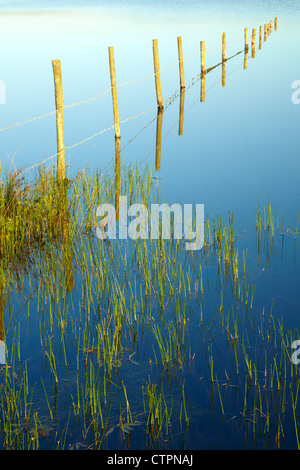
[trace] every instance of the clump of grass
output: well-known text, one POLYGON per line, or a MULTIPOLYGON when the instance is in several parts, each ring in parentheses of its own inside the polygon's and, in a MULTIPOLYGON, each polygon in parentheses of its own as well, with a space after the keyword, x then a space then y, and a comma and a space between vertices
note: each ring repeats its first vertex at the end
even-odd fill
POLYGON ((153 336, 156 341, 158 345, 161 358, 161 362, 164 368, 169 367, 176 367, 178 364, 180 369, 182 369, 184 365, 184 362, 188 346, 187 342, 185 338, 186 330, 186 320, 184 317, 182 321, 175 326, 171 321, 166 325, 165 335, 162 335, 160 327, 157 325, 153 325, 153 336))
MULTIPOLYGON (((21 264, 26 262, 36 248, 41 249, 50 241, 60 241, 65 234, 66 219, 70 222, 75 200, 68 200, 68 188, 72 183, 68 181, 60 185, 53 171, 46 172, 41 166, 39 172, 33 182, 26 181, 20 172, 8 173, 0 184, 0 209, 1 213, 0 228, 0 259, 9 262, 15 259, 21 264)), ((0 179, 3 176, 1 172, 0 179)))
POLYGON ((168 436, 172 411, 168 409, 163 391, 157 392, 157 384, 152 384, 149 376, 149 380, 145 390, 143 386, 143 395, 144 411, 146 418, 147 432, 149 436, 151 447, 156 446, 158 441, 167 440, 168 436))

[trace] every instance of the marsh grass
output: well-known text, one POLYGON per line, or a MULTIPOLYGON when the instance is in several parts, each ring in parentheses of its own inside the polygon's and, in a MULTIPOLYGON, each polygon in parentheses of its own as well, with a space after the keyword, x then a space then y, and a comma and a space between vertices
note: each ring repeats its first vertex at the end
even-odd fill
MULTIPOLYGON (((65 186, 59 186, 54 173, 41 168, 33 181, 25 181, 19 173, 5 175, 0 194, 1 220, 0 234, 1 286, 2 315, 5 309, 5 339, 9 346, 6 356, 7 365, 0 373, 1 447, 12 449, 39 449, 48 441, 53 448, 75 448, 82 446, 99 449, 106 443, 116 443, 119 435, 124 446, 144 433, 143 445, 154 448, 168 445, 173 425, 186 423, 186 434, 194 419, 187 392, 187 383, 195 381, 194 370, 204 372, 201 384, 210 383, 213 397, 217 396, 222 418, 236 411, 247 429, 251 424, 251 435, 265 443, 272 432, 278 447, 288 433, 287 416, 293 424, 297 443, 299 447, 298 411, 299 378, 297 368, 291 361, 289 348, 298 331, 285 332, 282 322, 275 320, 272 305, 267 322, 265 313, 257 312, 260 305, 255 301, 256 285, 247 277, 253 254, 240 248, 232 213, 205 216, 204 247, 199 253, 187 253, 181 240, 159 238, 150 242, 146 240, 98 240, 95 234, 95 214, 98 203, 115 201, 114 175, 86 170, 68 179, 65 186), (37 330, 37 338, 32 337, 32 345, 41 357, 41 365, 32 367, 31 352, 23 346, 23 331, 30 335, 37 330), (70 426, 75 429, 76 439, 70 439, 70 426), (234 406, 231 401, 230 390, 235 392, 234 406), (21 299, 17 310, 15 295, 21 299), (41 391, 44 403, 40 413, 41 391), (144 423, 138 419, 144 415, 144 423)), ((120 192, 128 196, 129 203, 142 202, 147 205, 160 200, 157 182, 150 169, 122 168, 120 192)), ((276 241, 275 217, 268 197, 266 210, 259 204, 256 227, 258 243, 266 235, 265 243, 259 248, 266 251, 268 259, 276 241)), ((297 218, 294 235, 297 242, 297 218)))

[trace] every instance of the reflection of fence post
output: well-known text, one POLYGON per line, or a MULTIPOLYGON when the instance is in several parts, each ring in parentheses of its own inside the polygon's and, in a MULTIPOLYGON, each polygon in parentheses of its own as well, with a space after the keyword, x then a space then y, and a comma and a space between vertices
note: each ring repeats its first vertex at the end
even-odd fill
POLYGON ((115 68, 114 53, 114 49, 113 47, 109 47, 109 64, 110 68, 111 86, 112 93, 113 107, 114 120, 115 132, 115 139, 120 138, 120 127, 119 118, 118 99, 117 95, 116 78, 115 68))
POLYGON ((225 87, 226 79, 226 61, 223 61, 222 64, 222 87, 225 87))
POLYGON ((201 89, 200 102, 205 102, 205 98, 206 82, 206 75, 205 73, 201 75, 201 89))
POLYGON ((248 45, 248 30, 246 27, 244 30, 244 35, 245 47, 245 51, 248 51, 249 46, 248 45))
POLYGON ((160 74, 159 60, 158 49, 158 43, 157 39, 153 39, 153 55, 154 61, 155 81, 156 89, 157 101, 158 107, 162 109, 163 107, 163 101, 161 85, 160 74))
POLYGON ((180 37, 177 38, 178 46, 178 55, 179 63, 180 81, 180 88, 183 89, 185 88, 184 68, 183 61, 182 39, 181 37, 180 37))
POLYGON ((255 42, 256 34, 256 30, 254 27, 252 30, 252 58, 255 58, 255 42))
POLYGON ((56 113, 56 119, 57 141, 57 173, 59 179, 65 179, 65 159, 64 136, 63 108, 63 89, 62 85, 61 60, 52 60, 53 71, 54 77, 55 93, 56 113))
POLYGON ((161 159, 161 151, 162 133, 163 113, 163 108, 159 107, 157 113, 157 120, 156 139, 156 161, 155 163, 156 171, 160 171, 161 159))
POLYGON ((245 49, 244 54, 244 69, 247 69, 248 55, 248 49, 245 49))
POLYGON ((185 89, 181 89, 180 92, 180 107, 179 124, 179 130, 178 132, 179 136, 183 135, 183 128, 184 110, 184 105, 185 93, 185 89))
POLYGON ((225 31, 222 35, 222 62, 226 61, 226 34, 225 31))
POLYGON ((201 41, 200 43, 201 57, 201 75, 202 75, 206 73, 206 67, 205 50, 205 41, 201 41))

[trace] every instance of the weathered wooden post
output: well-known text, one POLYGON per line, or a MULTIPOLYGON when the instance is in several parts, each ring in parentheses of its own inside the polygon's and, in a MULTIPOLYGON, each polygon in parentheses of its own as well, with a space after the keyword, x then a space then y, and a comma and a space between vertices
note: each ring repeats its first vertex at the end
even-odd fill
POLYGON ((275 17, 275 30, 277 30, 277 27, 278 19, 279 18, 275 17))
POLYGON ((226 75, 226 38, 226 34, 225 31, 222 35, 222 87, 225 87, 226 75))
POLYGON ((205 49, 205 41, 201 41, 200 43, 201 61, 201 75, 204 75, 206 72, 206 66, 205 49))
POLYGON ((184 68, 183 61, 182 39, 181 37, 177 37, 178 47, 178 56, 179 64, 180 82, 180 88, 183 89, 185 88, 184 68))
POLYGON ((260 26, 259 29, 259 48, 261 51, 262 45, 262 26, 260 26))
POLYGON ((59 181, 65 179, 65 158, 64 135, 63 107, 63 88, 62 83, 61 60, 52 60, 52 64, 54 77, 55 92, 56 114, 56 120, 57 142, 57 173, 59 181))
POLYGON ((252 58, 255 58, 255 46, 256 34, 256 30, 254 27, 252 30, 252 58))
POLYGON ((114 53, 114 49, 113 47, 109 47, 109 63, 110 69, 111 87, 112 95, 113 107, 114 123, 115 133, 115 137, 116 139, 120 139, 121 135, 120 134, 119 111, 118 106, 118 99, 117 92, 116 77, 115 66, 114 53))
POLYGON ((222 62, 226 61, 226 34, 225 31, 222 35, 222 62))
POLYGON ((266 42, 267 38, 267 24, 264 24, 264 42, 266 42))
POLYGON ((120 167, 121 169, 120 152, 121 138, 120 131, 119 112, 117 91, 116 76, 115 68, 114 51, 114 47, 109 47, 109 61, 111 82, 111 86, 113 107, 114 122, 115 134, 115 202, 116 216, 116 220, 119 221, 119 210, 120 178, 120 167))
POLYGON ((270 33, 274 32, 273 31, 273 22, 271 19, 270 24, 270 33))
POLYGON ((245 47, 245 51, 248 51, 249 46, 248 43, 248 30, 246 27, 244 30, 244 37, 245 47))
POLYGON ((157 102, 158 107, 161 109, 163 108, 163 101, 161 85, 160 74, 159 58, 158 49, 158 43, 157 39, 153 39, 153 53, 154 63, 155 79, 157 102))

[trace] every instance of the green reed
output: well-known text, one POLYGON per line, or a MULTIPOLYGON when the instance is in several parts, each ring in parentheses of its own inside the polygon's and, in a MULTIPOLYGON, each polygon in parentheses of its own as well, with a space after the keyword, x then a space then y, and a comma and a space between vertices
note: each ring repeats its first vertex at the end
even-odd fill
MULTIPOLYGON (((180 421, 191 422, 194 413, 188 414, 186 384, 193 366, 201 364, 200 350, 192 351, 191 332, 188 326, 195 312, 200 316, 199 332, 208 355, 208 369, 203 378, 217 387, 222 416, 227 412, 228 396, 221 391, 233 386, 228 377, 226 384, 221 384, 220 357, 231 375, 236 377, 237 406, 245 420, 250 420, 253 433, 258 432, 258 416, 265 421, 264 435, 269 432, 270 424, 275 425, 278 436, 286 433, 283 415, 289 412, 294 422, 298 443, 298 426, 297 415, 299 380, 297 369, 291 362, 289 352, 290 343, 296 332, 284 333, 283 323, 277 324, 271 312, 267 324, 261 314, 257 323, 251 316, 257 314, 254 302, 255 284, 246 284, 246 260, 249 252, 243 252, 243 261, 239 256, 240 250, 234 227, 234 216, 230 211, 224 219, 220 211, 214 219, 205 218, 205 246, 201 253, 186 254, 180 241, 159 239, 149 243, 145 240, 131 241, 99 241, 95 236, 95 209, 100 202, 114 202, 114 178, 108 174, 83 172, 68 181, 68 199, 65 190, 58 188, 54 173, 41 171, 33 183, 27 183, 17 174, 8 176, 3 185, 0 200, 3 215, 0 228, 1 278, 7 298, 13 285, 18 285, 27 309, 27 322, 37 321, 43 360, 41 381, 44 404, 51 427, 58 426, 53 445, 63 449, 67 444, 70 419, 80 427, 82 438, 94 448, 101 448, 104 440, 114 436, 112 429, 120 428, 123 439, 134 430, 136 413, 145 413, 145 431, 153 447, 167 440, 175 413, 173 401, 169 406, 172 385, 185 374, 180 386, 180 401, 176 406, 180 421), (142 377, 152 365, 154 355, 160 386, 150 381, 142 387, 143 406, 131 397, 130 367, 142 377), (65 384, 70 392, 63 430, 59 424, 51 393, 59 400, 57 389, 65 384), (23 286, 25 275, 13 270, 16 262, 24 267, 28 256, 33 259, 27 278, 28 287, 23 286), (218 296, 215 304, 210 304, 211 287, 208 272, 211 266, 217 268, 214 296, 218 296), (121 398, 120 413, 113 408, 116 397, 121 398), (31 298, 36 291, 37 311, 31 298), (252 327, 248 333, 245 327, 246 319, 252 327), (69 369, 74 375, 69 383, 67 377, 69 369), (188 365, 186 360, 188 348, 190 353, 188 365), (171 388, 167 395, 164 384, 171 388), (240 274, 242 262, 244 281, 240 274), (225 349, 216 355, 216 350, 225 349)), ((12 333, 9 361, 11 368, 1 369, 1 429, 4 448, 39 448, 47 431, 37 409, 37 398, 22 357, 21 324, 12 333)), ((121 179, 123 194, 127 194, 130 202, 142 201, 148 204, 158 198, 154 190, 155 182, 152 173, 134 167, 126 170, 121 179)), ((257 231, 265 230, 275 238, 275 217, 268 197, 266 211, 259 207, 257 218, 257 231)), ((12 324, 16 312, 9 312, 12 324)))

